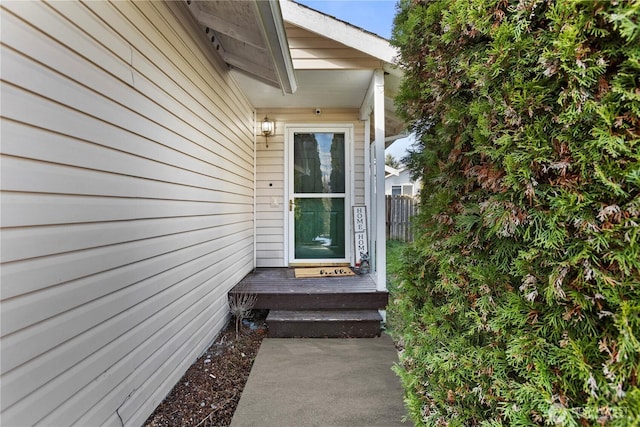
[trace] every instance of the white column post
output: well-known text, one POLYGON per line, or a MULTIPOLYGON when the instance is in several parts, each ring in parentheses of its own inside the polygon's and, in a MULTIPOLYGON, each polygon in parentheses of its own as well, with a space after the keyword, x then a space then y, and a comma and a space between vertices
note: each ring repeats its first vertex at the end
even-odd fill
MULTIPOLYGON (((372 197, 372 185, 371 178, 372 174, 371 153, 371 143, 370 120, 367 116, 367 119, 363 121, 364 125, 364 160, 365 164, 364 173, 364 186, 365 206, 367 206, 367 224, 368 230, 371 230, 372 224, 372 211, 373 209, 371 203, 372 197)), ((372 232, 368 231, 369 237, 368 248, 372 248, 372 232)), ((372 260, 371 256, 373 251, 369 249, 370 263, 372 260)))
POLYGON ((254 126, 253 137, 253 271, 255 272, 257 265, 257 132, 258 134, 257 115, 255 109, 253 112, 253 122, 254 126))
POLYGON ((376 180, 375 205, 376 203, 376 224, 373 224, 372 230, 376 233, 376 253, 377 289, 381 291, 386 291, 386 227, 385 178, 385 117, 384 94, 384 73, 382 69, 377 69, 374 75, 374 112, 375 134, 376 180))

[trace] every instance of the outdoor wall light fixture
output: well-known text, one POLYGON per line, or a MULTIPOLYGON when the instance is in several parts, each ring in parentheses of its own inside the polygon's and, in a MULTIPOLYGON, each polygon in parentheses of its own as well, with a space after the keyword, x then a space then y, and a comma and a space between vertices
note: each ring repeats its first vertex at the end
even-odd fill
POLYGON ((274 122, 269 120, 267 116, 266 115, 264 119, 261 123, 261 131, 262 133, 265 137, 266 148, 268 148, 268 138, 274 131, 274 122))

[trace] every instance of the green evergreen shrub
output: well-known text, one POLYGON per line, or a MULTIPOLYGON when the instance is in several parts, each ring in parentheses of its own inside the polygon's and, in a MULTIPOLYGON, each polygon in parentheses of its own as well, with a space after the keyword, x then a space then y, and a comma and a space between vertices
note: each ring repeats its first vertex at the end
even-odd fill
POLYGON ((405 161, 424 184, 416 227, 416 242, 406 251, 399 295, 389 309, 402 317, 399 333, 405 348, 397 370, 403 381, 411 416, 417 424, 433 426, 606 425, 625 426, 640 425, 640 173, 640 1, 464 0, 399 0, 392 41, 400 50, 399 63, 406 73, 397 105, 420 141, 405 161))

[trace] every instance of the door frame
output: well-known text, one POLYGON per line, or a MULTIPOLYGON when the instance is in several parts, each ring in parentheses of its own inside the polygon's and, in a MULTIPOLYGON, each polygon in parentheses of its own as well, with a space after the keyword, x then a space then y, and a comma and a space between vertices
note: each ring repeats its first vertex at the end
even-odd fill
POLYGON ((284 237, 285 261, 288 266, 301 265, 341 265, 353 263, 352 256, 353 251, 351 213, 354 202, 354 184, 355 180, 354 161, 355 146, 354 141, 354 125, 349 123, 305 123, 297 124, 285 124, 284 137, 285 148, 284 153, 284 183, 285 197, 283 205, 285 222, 284 227, 284 237), (305 133, 324 132, 345 132, 345 163, 347 170, 345 174, 345 255, 344 259, 318 259, 296 260, 295 256, 294 215, 289 209, 289 202, 292 198, 293 193, 293 151, 294 147, 293 140, 295 132, 305 133))

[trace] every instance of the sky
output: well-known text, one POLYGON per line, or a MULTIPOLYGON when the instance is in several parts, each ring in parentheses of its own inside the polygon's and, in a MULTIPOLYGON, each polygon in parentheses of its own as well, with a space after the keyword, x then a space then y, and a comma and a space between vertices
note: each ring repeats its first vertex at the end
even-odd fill
POLYGON ((367 30, 387 39, 391 38, 391 31, 396 11, 396 0, 295 0, 296 2, 340 19, 367 30))
MULTIPOLYGON (((393 22, 396 12, 396 0, 295 0, 296 2, 337 18, 364 29, 387 39, 391 37, 393 22)), ((390 153, 398 160, 405 156, 406 150, 412 143, 412 138, 404 138, 393 143, 385 152, 390 153)))

